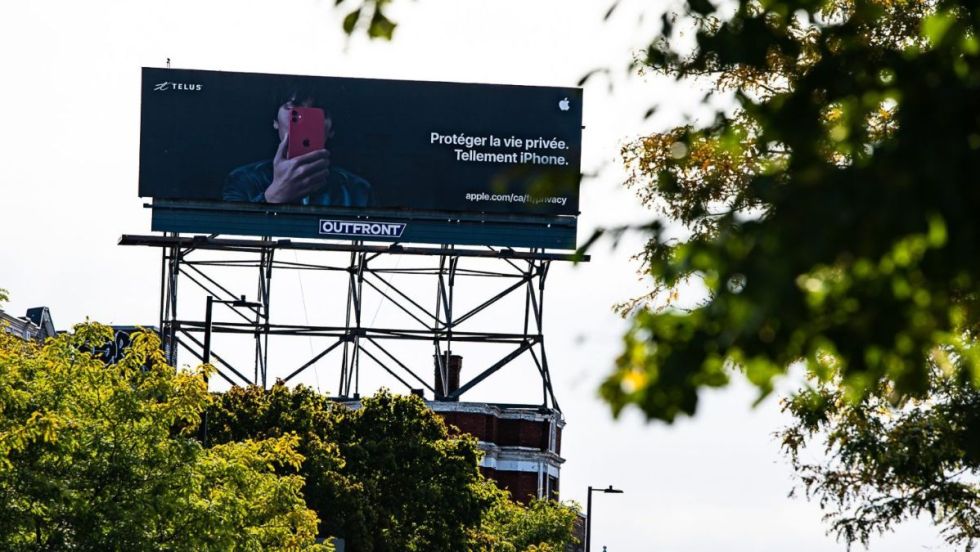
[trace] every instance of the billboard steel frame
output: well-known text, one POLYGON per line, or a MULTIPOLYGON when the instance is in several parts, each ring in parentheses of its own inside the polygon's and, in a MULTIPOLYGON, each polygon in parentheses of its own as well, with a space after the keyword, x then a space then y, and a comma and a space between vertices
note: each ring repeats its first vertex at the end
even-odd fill
POLYGON ((207 332, 254 336, 254 362, 249 375, 214 351, 208 351, 217 375, 232 385, 269 385, 269 336, 311 336, 335 338, 333 342, 278 380, 288 382, 332 353, 341 356, 337 398, 358 398, 361 370, 371 362, 411 391, 423 390, 438 400, 455 401, 520 356, 529 355, 541 379, 541 405, 560 411, 552 385, 544 339, 545 286, 552 261, 588 262, 588 256, 533 249, 465 248, 449 245, 434 247, 366 244, 362 242, 304 242, 285 239, 231 239, 218 236, 189 236, 172 233, 161 235, 123 235, 119 244, 161 248, 160 330, 169 363, 175 364, 180 349, 203 361, 207 332), (341 326, 272 323, 269 318, 273 275, 284 270, 306 270, 347 272, 345 323, 341 326), (507 346, 508 352, 455 389, 448 389, 450 357, 454 343, 489 343, 507 346), (183 318, 178 315, 179 290, 188 285, 196 286, 225 305, 235 314, 232 323, 183 318), (465 323, 481 312, 508 297, 523 294, 523 307, 512 332, 471 331, 465 323), (419 357, 399 358, 385 343, 392 340, 430 341, 443 389, 437 389, 413 368, 419 357), (363 323, 363 294, 367 288, 407 315, 416 324, 410 327, 382 328, 363 323), (474 307, 462 311, 456 299, 456 281, 459 277, 510 279, 503 291, 490 292, 474 307), (234 267, 257 271, 256 302, 250 303, 223 283, 213 267, 234 267), (430 278, 435 287, 434 309, 411 296, 392 281, 391 275, 413 275, 430 278), (276 257, 282 250, 294 250, 347 253, 344 263, 291 262, 276 257), (395 255, 413 258, 423 265, 391 268, 377 266, 379 260, 395 255), (461 261, 478 258, 496 260, 494 270, 481 270, 461 266, 461 261), (241 259, 208 258, 212 251, 242 253, 241 259))

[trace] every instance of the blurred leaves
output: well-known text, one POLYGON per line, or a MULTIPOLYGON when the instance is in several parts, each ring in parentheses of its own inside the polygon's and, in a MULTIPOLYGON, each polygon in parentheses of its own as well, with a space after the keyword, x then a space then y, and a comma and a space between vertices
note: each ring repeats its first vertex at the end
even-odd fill
POLYGON ((976 31, 980 10, 974 3, 916 0, 769 1, 741 1, 733 15, 721 17, 708 2, 689 3, 682 13, 664 17, 663 33, 646 48, 644 69, 680 79, 708 79, 717 91, 733 91, 739 108, 703 127, 683 126, 641 138, 622 148, 631 186, 644 204, 685 228, 682 235, 652 232, 640 260, 655 283, 650 293, 619 307, 632 320, 616 368, 599 390, 616 413, 633 404, 651 418, 668 421, 696 412, 699 389, 726 385, 729 375, 740 372, 765 396, 792 364, 805 368, 811 386, 790 398, 785 409, 797 419, 781 436, 808 495, 827 509, 832 531, 849 545, 927 511, 950 543, 970 550, 979 536, 976 442, 980 442, 976 398, 980 375, 977 334, 980 323, 980 260, 975 253, 980 231, 974 212, 980 205, 980 64, 976 31), (697 27, 697 46, 692 53, 673 50, 670 36, 681 25, 697 27), (703 300, 691 310, 676 307, 678 296, 694 282, 704 288, 703 300), (806 464, 802 452, 815 441, 823 443, 824 462, 806 464))
MULTIPOLYGON (((358 6, 350 10, 343 19, 342 28, 346 35, 350 36, 362 30, 371 39, 391 40, 397 24, 387 16, 386 9, 391 5, 391 0, 357 0, 353 3, 358 6)), ((335 5, 350 4, 342 0, 337 0, 335 5)))
POLYGON ((976 306, 980 263, 970 251, 980 234, 969 207, 980 205, 980 195, 970 175, 980 174, 974 136, 980 137, 980 72, 972 48, 977 11, 951 2, 869 1, 741 3, 734 15, 723 20, 704 1, 673 18, 695 23, 698 47, 687 55, 673 50, 668 40, 654 40, 646 52, 649 69, 677 78, 709 78, 719 90, 734 90, 741 109, 703 128, 680 127, 639 139, 622 148, 631 186, 643 203, 684 226, 687 234, 680 239, 653 232, 640 260, 656 282, 655 292, 620 307, 634 322, 615 370, 601 390, 616 411, 635 403, 650 417, 669 420, 695 411, 699 386, 723 384, 715 374, 723 365, 743 370, 764 394, 791 363, 801 361, 816 374, 831 356, 849 396, 862 397, 882 381, 893 383, 895 397, 920 396, 928 390, 928 360, 937 348, 946 348, 973 375, 980 370, 967 352, 977 323, 976 306), (690 313, 673 309, 669 300, 694 279, 706 288, 705 301, 690 313))

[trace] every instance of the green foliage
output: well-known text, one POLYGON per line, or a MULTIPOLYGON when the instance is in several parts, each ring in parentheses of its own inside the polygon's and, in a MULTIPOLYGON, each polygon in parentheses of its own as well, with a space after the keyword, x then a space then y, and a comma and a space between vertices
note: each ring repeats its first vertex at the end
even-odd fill
POLYGON ((803 490, 826 510, 832 533, 849 543, 860 542, 867 545, 871 536, 884 532, 900 521, 926 515, 932 518, 949 544, 971 550, 980 539, 980 487, 977 483, 980 463, 980 391, 960 373, 950 375, 934 373, 926 399, 906 398, 895 404, 888 400, 894 389, 884 384, 857 402, 846 399, 842 386, 833 383, 817 384, 785 400, 784 407, 796 421, 780 433, 782 443, 802 481, 803 490), (822 451, 827 457, 819 463, 805 460, 822 451))
MULTIPOLYGON (((358 6, 347 13, 343 20, 342 27, 345 34, 351 35, 360 30, 365 32, 370 38, 375 39, 391 40, 397 24, 387 17, 385 10, 392 0, 360 0, 358 6)), ((340 5, 344 0, 336 0, 336 5, 340 5)))
POLYGON ((690 239, 671 240, 655 225, 642 260, 659 284, 646 296, 620 306, 634 320, 615 370, 600 390, 616 411, 636 404, 649 417, 668 421, 695 411, 700 388, 726 385, 731 368, 737 368, 766 395, 791 363, 802 362, 811 385, 786 401, 785 408, 797 421, 780 435, 807 494, 826 509, 832 531, 847 543, 862 542, 906 519, 928 512, 949 542, 971 550, 980 534, 977 398, 980 369, 977 342, 980 263, 970 252, 980 235, 971 208, 980 205, 974 174, 980 174, 980 47, 975 35, 980 12, 976 4, 919 0, 832 0, 818 3, 742 1, 730 20, 717 17, 712 3, 690 2, 686 16, 664 19, 664 38, 651 44, 644 61, 650 69, 680 78, 712 79, 716 92, 733 91, 741 110, 702 129, 685 126, 645 138, 623 148, 631 181, 644 203, 686 226, 690 239), (670 307, 680 286, 694 279, 708 292, 703 303, 689 312, 670 307), (670 48, 673 32, 684 24, 697 27, 697 50, 686 56, 670 48), (812 447, 827 453, 819 464, 805 461, 812 447))
POLYGON ((329 550, 329 546, 314 544, 318 512, 325 516, 322 533, 346 535, 349 551, 559 550, 570 538, 574 510, 545 500, 523 508, 478 474, 478 449, 473 438, 451 435, 445 424, 420 399, 381 393, 365 400, 357 410, 334 404, 307 387, 237 388, 210 398, 200 373, 178 372, 165 363, 155 334, 138 333, 124 359, 107 367, 88 352, 112 337, 108 327, 88 323, 41 346, 0 332, 0 548, 7 550, 329 550), (204 409, 208 411, 210 448, 202 448, 195 438, 204 409))
POLYGON ((469 436, 450 436, 445 424, 417 397, 396 396, 382 391, 373 397, 363 399, 358 410, 338 410, 335 438, 347 463, 346 469, 356 481, 362 483, 369 501, 376 507, 369 526, 374 530, 374 551, 452 551, 464 549, 469 528, 478 524, 487 503, 473 488, 482 481, 478 471, 478 451, 476 440, 469 436))
POLYGON ((625 310, 638 310, 616 369, 601 389, 615 411, 635 403, 650 417, 667 420, 696 411, 698 389, 725 384, 724 367, 739 366, 764 394, 792 362, 803 361, 815 376, 825 380, 835 373, 853 399, 872 393, 882 381, 894 385, 894 397, 922 396, 929 391, 929 359, 939 351, 955 359, 972 378, 980 380, 975 332, 980 264, 971 252, 980 234, 970 207, 980 205, 980 196, 971 176, 980 173, 980 82, 975 33, 978 9, 950 2, 866 0, 817 3, 796 1, 742 2, 730 19, 716 18, 712 4, 692 5, 681 21, 697 26, 697 49, 690 55, 679 54, 669 46, 677 21, 665 19, 665 39, 651 43, 645 61, 652 69, 681 78, 713 78, 719 90, 733 90, 742 110, 704 129, 680 128, 633 143, 624 151, 643 199, 689 227, 692 238, 678 244, 655 229, 645 259, 648 270, 662 285, 648 298, 663 297, 691 278, 704 283, 708 298, 693 312, 645 309, 642 303, 625 304, 625 310))
POLYGON ((304 550, 327 549, 313 545, 317 516, 303 504, 300 477, 275 475, 275 466, 299 464, 295 437, 231 443, 205 451, 192 436, 209 397, 201 375, 177 371, 165 363, 155 334, 137 333, 126 356, 116 364, 106 365, 86 352, 112 338, 111 329, 97 324, 84 324, 41 345, 0 332, 0 548, 7 550, 304 550))
POLYGON ((508 493, 497 488, 491 482, 486 482, 482 491, 492 502, 492 506, 487 510, 479 527, 471 536, 470 550, 485 552, 523 552, 527 551, 548 552, 562 552, 577 541, 573 535, 575 522, 579 509, 576 504, 562 504, 552 500, 544 499, 533 500, 527 507, 512 501, 508 493))
POLYGON ((478 469, 478 449, 473 438, 451 436, 442 421, 418 397, 403 397, 384 392, 363 400, 358 410, 332 404, 310 388, 277 386, 266 392, 259 388, 235 389, 219 397, 209 416, 209 438, 214 442, 270 437, 290 432, 300 436, 299 450, 306 458, 298 471, 308 483, 304 495, 323 520, 322 534, 343 536, 350 551, 453 551, 465 549, 469 532, 479 524, 484 511, 491 505, 488 497, 478 491, 482 482, 478 469))
POLYGON ((334 423, 333 406, 327 398, 309 387, 301 386, 291 389, 280 383, 267 390, 255 386, 245 387, 234 387, 224 393, 213 395, 215 399, 208 410, 208 444, 235 442, 250 439, 262 439, 293 435, 298 438, 297 450, 303 457, 302 464, 285 467, 284 473, 301 475, 305 483, 303 491, 308 506, 318 513, 320 520, 319 535, 368 535, 363 488, 341 472, 344 463, 336 444, 329 437, 334 423))

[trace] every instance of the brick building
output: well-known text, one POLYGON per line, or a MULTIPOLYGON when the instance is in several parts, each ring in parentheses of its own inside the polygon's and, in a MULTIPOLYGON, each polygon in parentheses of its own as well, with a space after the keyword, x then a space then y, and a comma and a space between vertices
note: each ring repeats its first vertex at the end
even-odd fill
POLYGON ((558 500, 560 468, 564 460, 560 455, 561 433, 565 423, 559 411, 533 406, 465 402, 431 401, 428 406, 449 424, 476 437, 484 454, 480 467, 482 473, 510 492, 515 499, 525 502, 531 498, 548 497, 558 500))
POLYGON ((565 423, 560 411, 543 406, 477 402, 456 402, 445 398, 459 387, 463 359, 457 355, 450 355, 446 364, 436 357, 434 375, 436 399, 428 402, 429 407, 449 424, 476 437, 484 454, 480 467, 483 474, 494 481, 502 488, 509 490, 515 499, 525 502, 533 498, 547 497, 558 500, 560 468, 564 460, 560 455, 562 429, 565 423))

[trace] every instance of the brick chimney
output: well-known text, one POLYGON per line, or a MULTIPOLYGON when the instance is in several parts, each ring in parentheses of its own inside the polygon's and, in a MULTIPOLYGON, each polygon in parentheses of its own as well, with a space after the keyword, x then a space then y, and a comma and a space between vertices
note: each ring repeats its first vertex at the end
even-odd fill
POLYGON ((448 385, 444 390, 443 383, 443 370, 441 370, 441 366, 446 363, 446 355, 434 355, 435 395, 435 400, 446 400, 446 396, 459 389, 460 385, 460 377, 462 362, 462 356, 449 354, 448 359, 448 365, 446 368, 448 385))

